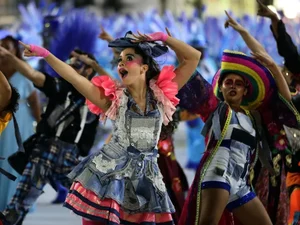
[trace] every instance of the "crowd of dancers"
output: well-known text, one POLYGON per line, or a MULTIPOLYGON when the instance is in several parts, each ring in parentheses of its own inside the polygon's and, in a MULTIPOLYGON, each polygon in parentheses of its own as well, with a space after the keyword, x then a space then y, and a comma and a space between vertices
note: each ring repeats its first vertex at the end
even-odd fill
POLYGON ((243 26, 226 11, 225 31, 232 30, 243 40, 251 55, 232 49, 223 51, 218 64, 219 68, 214 71, 205 63, 206 55, 205 43, 193 42, 187 43, 175 37, 173 29, 170 33, 168 28, 147 34, 129 31, 119 37, 113 37, 102 26, 99 38, 110 47, 113 57, 108 60, 118 73, 112 73, 110 67, 104 66, 94 54, 93 26, 84 28, 90 32, 71 29, 62 29, 61 38, 72 43, 58 43, 55 35, 58 31, 52 32, 52 41, 46 40, 43 47, 9 35, 1 39, 0 54, 0 148, 1 159, 0 194, 0 205, 4 204, 0 219, 1 225, 21 225, 43 191, 46 184, 50 184, 59 194, 54 202, 59 203, 81 217, 83 225, 132 225, 136 224, 147 225, 234 225, 238 224, 251 225, 300 225, 300 93, 300 56, 291 37, 286 31, 284 22, 275 13, 258 1, 259 6, 258 15, 270 19, 271 31, 277 44, 278 54, 284 58, 284 65, 279 65, 266 50, 276 46, 264 46, 243 26), (188 168, 194 168, 196 172, 193 183, 189 185, 185 175, 175 156, 173 135, 180 121, 186 121, 189 128, 189 147, 193 153, 189 155, 188 168), (160 65, 158 59, 168 54, 170 49, 176 57, 176 62, 160 65), (24 58, 43 58, 37 66, 30 65, 24 58), (111 131, 107 131, 102 125, 111 120, 111 131), (38 124, 34 130, 32 125, 34 121, 38 124))

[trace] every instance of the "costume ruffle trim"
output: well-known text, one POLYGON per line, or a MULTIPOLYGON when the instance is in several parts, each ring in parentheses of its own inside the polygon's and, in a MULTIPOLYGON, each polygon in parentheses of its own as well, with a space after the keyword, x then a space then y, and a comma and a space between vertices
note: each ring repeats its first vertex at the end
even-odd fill
MULTIPOLYGON (((176 96, 178 92, 178 86, 176 82, 172 81, 176 75, 174 72, 174 66, 164 66, 157 80, 153 78, 150 82, 150 87, 158 101, 163 105, 164 113, 163 122, 166 126, 172 120, 172 116, 176 110, 176 106, 179 102, 179 100, 176 96)), ((99 88, 102 88, 104 91, 104 95, 110 99, 112 103, 108 110, 104 113, 103 109, 100 108, 88 100, 86 100, 86 104, 91 112, 98 115, 101 114, 101 120, 108 118, 112 120, 116 120, 116 114, 121 102, 120 97, 122 96, 124 88, 108 76, 97 76, 92 79, 92 83, 99 88)))
POLYGON ((167 212, 162 213, 146 212, 140 213, 130 214, 124 211, 117 202, 110 198, 100 199, 96 194, 89 190, 84 188, 79 182, 75 182, 70 189, 69 193, 64 206, 70 209, 77 214, 91 220, 98 221, 115 225, 124 224, 129 225, 160 225, 173 225, 172 214, 167 212))
POLYGON ((97 115, 101 114, 101 120, 106 120, 104 119, 108 118, 115 121, 116 117, 117 110, 120 104, 120 98, 123 92, 123 88, 116 82, 110 77, 105 75, 106 76, 99 76, 95 77, 90 81, 96 86, 104 90, 104 95, 109 98, 112 102, 111 105, 108 110, 104 113, 103 109, 102 109, 94 104, 88 100, 86 100, 86 103, 88 107, 91 112, 97 115))
POLYGON ((176 110, 176 106, 177 104, 178 106, 179 100, 176 96, 178 93, 178 87, 177 83, 173 81, 176 75, 174 72, 174 66, 164 66, 157 80, 153 79, 150 82, 150 87, 158 101, 163 105, 164 113, 163 121, 164 125, 167 125, 171 120, 172 122, 172 116, 176 110))

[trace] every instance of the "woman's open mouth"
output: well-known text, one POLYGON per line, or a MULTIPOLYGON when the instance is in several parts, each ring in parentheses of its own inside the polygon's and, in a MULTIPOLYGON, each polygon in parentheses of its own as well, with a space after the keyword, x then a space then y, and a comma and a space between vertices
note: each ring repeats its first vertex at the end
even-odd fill
POLYGON ((121 69, 120 67, 119 72, 123 80, 128 74, 128 71, 126 69, 122 68, 121 69))
POLYGON ((238 93, 234 90, 231 90, 229 93, 230 96, 234 96, 238 93))

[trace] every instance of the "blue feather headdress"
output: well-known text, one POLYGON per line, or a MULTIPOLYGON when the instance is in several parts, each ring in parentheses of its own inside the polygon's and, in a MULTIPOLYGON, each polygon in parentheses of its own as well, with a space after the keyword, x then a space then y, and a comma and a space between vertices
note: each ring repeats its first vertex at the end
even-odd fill
MULTIPOLYGON (((66 14, 50 44, 49 50, 57 57, 65 62, 69 57, 70 53, 76 48, 88 53, 93 54, 95 51, 98 38, 99 29, 100 25, 97 17, 95 14, 83 9, 75 9, 66 14)), ((49 66, 45 64, 45 70, 49 75, 54 76, 60 76, 49 66)))

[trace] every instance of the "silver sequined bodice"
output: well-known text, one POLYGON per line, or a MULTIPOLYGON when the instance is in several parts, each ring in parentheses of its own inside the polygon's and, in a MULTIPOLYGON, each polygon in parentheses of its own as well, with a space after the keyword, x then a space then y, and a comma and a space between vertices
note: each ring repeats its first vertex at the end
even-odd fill
POLYGON ((145 115, 141 115, 129 109, 128 104, 130 100, 130 96, 124 94, 121 98, 121 104, 118 111, 117 118, 113 123, 113 134, 112 138, 110 142, 106 147, 119 148, 126 148, 131 145, 140 151, 149 151, 156 146, 159 139, 162 122, 162 107, 158 104, 156 109, 150 111, 145 115))

